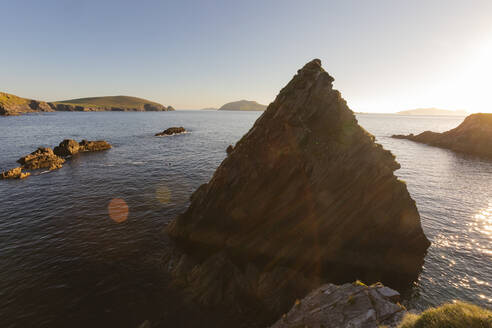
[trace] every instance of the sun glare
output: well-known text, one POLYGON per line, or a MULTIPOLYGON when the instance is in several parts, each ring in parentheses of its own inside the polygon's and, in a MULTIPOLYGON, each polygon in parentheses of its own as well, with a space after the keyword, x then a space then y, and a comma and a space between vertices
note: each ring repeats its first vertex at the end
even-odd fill
POLYGON ((466 69, 462 77, 456 81, 457 85, 461 90, 459 94, 461 104, 462 103, 468 103, 467 110, 471 112, 492 112, 492 102, 490 98, 490 81, 492 74, 492 40, 481 44, 477 49, 470 59, 470 64, 466 69))

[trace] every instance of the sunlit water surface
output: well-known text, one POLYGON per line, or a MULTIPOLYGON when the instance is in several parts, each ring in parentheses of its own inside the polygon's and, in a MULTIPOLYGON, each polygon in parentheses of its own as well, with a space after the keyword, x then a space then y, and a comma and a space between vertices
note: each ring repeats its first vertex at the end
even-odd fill
MULTIPOLYGON (((13 167, 17 159, 41 146, 54 146, 66 138, 106 139, 115 147, 109 151, 80 155, 67 162, 61 170, 48 173, 40 172, 23 181, 0 181, 0 321, 3 327, 29 327, 104 326, 135 327, 146 319, 176 326, 200 326, 203 321, 183 310, 174 293, 167 289, 159 268, 158 252, 167 245, 163 226, 186 208, 190 194, 202 183, 207 182, 225 156, 225 147, 236 142, 249 129, 260 114, 251 112, 178 111, 157 113, 57 113, 0 118, 0 169, 13 167), (171 126, 185 126, 191 133, 170 137, 153 137, 155 133, 171 126)), ((402 168, 395 173, 404 180, 420 211, 424 231, 432 243, 420 278, 405 296, 406 305, 418 309, 454 300, 464 300, 490 307, 492 302, 492 163, 483 160, 404 140, 391 139, 390 135, 397 133, 418 133, 426 130, 445 131, 458 125, 464 117, 418 117, 359 114, 358 118, 361 125, 376 136, 378 142, 395 154, 402 168)))

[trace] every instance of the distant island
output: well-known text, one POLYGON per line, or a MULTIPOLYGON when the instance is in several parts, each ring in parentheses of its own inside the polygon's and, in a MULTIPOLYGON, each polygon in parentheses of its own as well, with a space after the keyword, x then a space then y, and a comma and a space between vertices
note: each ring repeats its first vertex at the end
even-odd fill
POLYGON ((19 97, 11 94, 0 92, 0 115, 6 116, 13 115, 19 115, 25 113, 65 111, 171 111, 175 109, 171 106, 167 107, 155 102, 140 98, 127 96, 115 96, 95 97, 74 99, 61 101, 47 102, 31 99, 19 97))
POLYGON ((231 102, 224 104, 221 108, 220 106, 219 110, 240 111, 262 111, 266 110, 267 106, 265 105, 260 104, 255 101, 241 100, 239 101, 231 102))
POLYGON ((438 116, 466 116, 467 112, 463 110, 454 110, 456 111, 434 108, 417 108, 419 109, 406 110, 397 112, 396 114, 403 115, 426 115, 433 116, 431 115, 438 116))
POLYGON ((203 108, 199 110, 204 110, 209 111, 218 110, 218 108, 215 108, 212 107, 208 108, 203 108))

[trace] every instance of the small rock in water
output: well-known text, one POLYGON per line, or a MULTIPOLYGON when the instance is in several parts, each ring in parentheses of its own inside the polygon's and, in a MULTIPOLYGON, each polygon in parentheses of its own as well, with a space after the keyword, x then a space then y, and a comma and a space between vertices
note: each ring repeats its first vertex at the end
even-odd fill
POLYGON ((154 135, 157 136, 165 136, 179 134, 185 133, 186 131, 184 127, 171 127, 161 132, 154 135))

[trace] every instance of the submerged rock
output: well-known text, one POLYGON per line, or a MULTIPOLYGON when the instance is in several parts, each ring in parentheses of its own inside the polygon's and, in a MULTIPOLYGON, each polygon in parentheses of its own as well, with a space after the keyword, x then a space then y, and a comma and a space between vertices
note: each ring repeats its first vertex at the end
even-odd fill
POLYGON ((451 130, 441 133, 426 131, 417 135, 412 134, 408 135, 393 135, 392 138, 402 139, 406 139, 430 145, 453 150, 459 152, 482 157, 492 160, 492 114, 479 113, 470 115, 457 127, 451 130))
POLYGON ((177 134, 181 134, 186 132, 186 131, 184 127, 171 127, 161 132, 154 135, 157 136, 165 136, 177 134))
MULTIPOLYGON (((194 261, 187 266, 193 268, 177 274, 175 265, 168 266, 175 277, 198 272, 191 281, 187 280, 188 291, 194 300, 207 305, 212 298, 226 307, 236 295, 253 299, 272 314, 284 313, 295 299, 301 297, 324 281, 351 280, 406 282, 416 278, 421 269, 424 255, 430 243, 423 233, 417 209, 405 186, 393 173, 399 166, 392 154, 374 142, 374 137, 359 126, 353 113, 347 106, 340 93, 332 88, 333 78, 322 69, 320 59, 307 63, 280 93, 246 135, 240 140, 218 168, 209 183, 200 186, 192 195, 190 207, 167 226, 167 231, 176 242, 179 250, 194 261)), ((170 262, 177 263, 177 256, 170 262)))
POLYGON ((20 158, 17 162, 21 164, 23 168, 31 170, 39 169, 44 168, 48 168, 49 170, 53 170, 61 168, 65 160, 59 156, 55 155, 52 149, 47 147, 39 147, 38 149, 30 154, 20 158))
POLYGON ((402 318, 406 311, 404 307, 398 304, 392 299, 385 295, 389 289, 395 296, 399 293, 381 284, 376 284, 371 286, 367 286, 360 284, 344 284, 340 286, 330 284, 326 284, 312 292, 302 300, 296 301, 292 309, 273 325, 272 328, 324 327, 329 328, 349 327, 354 328, 377 328, 383 325, 387 327, 394 327, 402 318))
POLYGON ((23 179, 29 176, 31 174, 28 172, 22 172, 22 167, 18 167, 2 172, 0 176, 1 179, 23 179))

